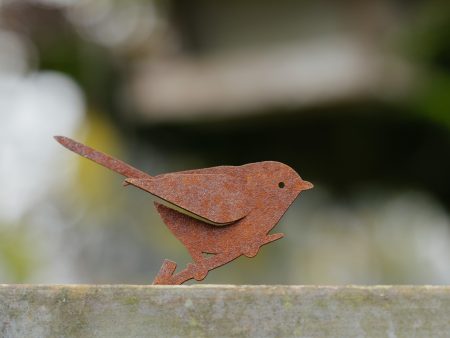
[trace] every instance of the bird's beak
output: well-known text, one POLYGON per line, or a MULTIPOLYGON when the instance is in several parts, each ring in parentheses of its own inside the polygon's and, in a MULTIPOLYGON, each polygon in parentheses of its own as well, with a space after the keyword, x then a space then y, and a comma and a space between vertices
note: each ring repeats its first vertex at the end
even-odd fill
POLYGON ((314 187, 313 184, 307 181, 301 180, 299 183, 299 189, 302 190, 306 190, 310 189, 314 187))

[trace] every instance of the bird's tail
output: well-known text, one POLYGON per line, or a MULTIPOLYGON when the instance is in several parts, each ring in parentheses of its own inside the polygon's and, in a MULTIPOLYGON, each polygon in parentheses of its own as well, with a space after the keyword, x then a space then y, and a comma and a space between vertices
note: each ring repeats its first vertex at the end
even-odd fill
POLYGON ((78 154, 99 164, 128 178, 149 178, 149 175, 131 166, 120 160, 114 158, 106 154, 89 147, 83 144, 73 140, 67 137, 61 136, 53 136, 57 141, 66 148, 78 154))

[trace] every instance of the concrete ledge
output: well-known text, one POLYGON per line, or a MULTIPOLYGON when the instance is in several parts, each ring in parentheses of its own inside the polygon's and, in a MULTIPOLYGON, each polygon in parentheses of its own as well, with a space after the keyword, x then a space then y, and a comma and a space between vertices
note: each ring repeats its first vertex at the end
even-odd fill
POLYGON ((450 337, 450 286, 385 286, 365 287, 353 286, 331 287, 301 286, 226 286, 222 285, 180 286, 70 286, 0 285, 0 337, 225 337, 417 337, 450 337))

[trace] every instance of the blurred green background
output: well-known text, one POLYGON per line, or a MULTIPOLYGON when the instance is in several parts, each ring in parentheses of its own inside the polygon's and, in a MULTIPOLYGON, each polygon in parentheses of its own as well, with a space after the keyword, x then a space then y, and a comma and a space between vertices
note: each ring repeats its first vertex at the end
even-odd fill
POLYGON ((448 1, 297 1, 115 0, 2 0, 0 6, 0 283, 151 283, 165 257, 174 260, 182 267, 191 260, 186 251, 163 224, 145 193, 131 187, 123 188, 121 177, 60 147, 52 138, 53 134, 72 137, 124 160, 151 174, 226 164, 235 165, 264 160, 279 160, 295 168, 305 180, 313 182, 316 188, 302 194, 275 229, 287 237, 263 248, 254 260, 243 257, 209 274, 206 283, 355 284, 429 284, 450 283, 450 8, 448 1))

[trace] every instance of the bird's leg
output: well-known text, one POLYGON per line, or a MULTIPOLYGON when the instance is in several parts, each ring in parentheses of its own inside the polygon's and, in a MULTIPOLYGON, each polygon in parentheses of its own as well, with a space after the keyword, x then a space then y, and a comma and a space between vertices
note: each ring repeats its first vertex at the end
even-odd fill
POLYGON ((195 264, 188 264, 187 269, 192 270, 193 272, 193 276, 195 280, 200 281, 204 279, 207 275, 209 270, 208 269, 205 265, 205 263, 207 259, 203 256, 201 251, 195 250, 189 250, 190 254, 193 259, 195 264))
MULTIPOLYGON (((190 264, 183 270, 176 274, 173 274, 176 268, 176 263, 166 260, 165 260, 161 269, 158 275, 155 279, 153 283, 155 285, 179 285, 193 278, 196 273, 197 266, 194 264, 190 264)), ((207 272, 223 265, 239 257, 241 254, 238 252, 232 251, 234 252, 220 253, 214 256, 203 261, 204 266, 207 272)))
MULTIPOLYGON (((240 256, 240 253, 236 252, 227 252, 223 253, 219 253, 209 258, 205 259, 204 258, 202 263, 204 268, 206 268, 207 273, 211 270, 212 270, 225 264, 235 259, 240 256)), ((188 268, 189 270, 189 266, 188 264, 188 268)), ((206 273, 205 276, 206 278, 206 273)), ((196 280, 195 276, 194 277, 196 280)))
MULTIPOLYGON (((176 285, 181 284, 193 278, 200 282, 202 280, 207 276, 208 272, 235 259, 242 254, 238 252, 234 252, 219 253, 209 258, 204 258, 201 251, 190 250, 190 253, 195 263, 188 264, 186 268, 173 276, 177 266, 176 263, 168 260, 165 260, 160 270, 153 283, 157 285, 176 285)), ((253 257, 258 253, 260 246, 270 243, 285 236, 281 233, 267 235, 262 239, 256 238, 249 244, 242 248, 241 253, 248 257, 253 257)))

